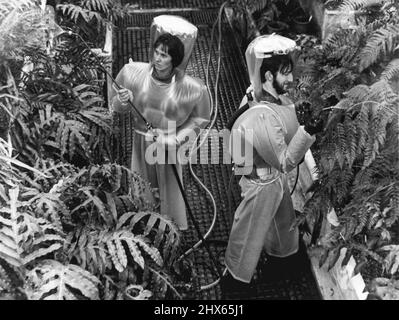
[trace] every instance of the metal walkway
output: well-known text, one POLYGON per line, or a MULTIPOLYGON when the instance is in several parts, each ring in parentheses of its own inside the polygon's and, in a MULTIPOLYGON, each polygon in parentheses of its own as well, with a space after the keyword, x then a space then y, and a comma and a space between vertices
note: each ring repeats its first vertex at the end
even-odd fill
MULTIPOLYGON (((113 70, 114 76, 131 57, 135 61, 148 61, 149 35, 149 28, 153 18, 161 14, 174 14, 182 16, 198 27, 198 38, 187 69, 188 74, 205 80, 208 53, 213 49, 210 68, 210 88, 213 93, 215 84, 217 61, 217 42, 210 43, 212 26, 216 19, 222 0, 178 0, 174 1, 160 0, 134 1, 136 12, 118 23, 114 33, 114 59, 113 70)), ((200 151, 219 156, 219 164, 193 165, 194 170, 212 193, 217 204, 218 218, 210 238, 211 250, 224 266, 223 258, 230 230, 232 216, 241 199, 239 187, 234 175, 231 182, 231 207, 229 207, 229 185, 231 177, 231 166, 222 164, 223 150, 214 143, 209 143, 207 148, 200 151)), ((274 273, 282 267, 278 261, 269 260, 267 270, 263 269, 266 275, 259 271, 254 276, 255 292, 253 296, 243 296, 233 292, 225 298, 234 299, 321 299, 309 266, 305 251, 303 250, 288 262, 293 268, 280 280, 275 279, 274 273)), ((215 129, 222 130, 230 117, 239 104, 248 85, 246 66, 227 21, 223 21, 223 30, 218 98, 219 108, 215 129)), ((186 167, 183 176, 189 202, 204 235, 212 223, 213 211, 211 201, 190 175, 186 167)), ((212 272, 211 260, 202 245, 192 254, 196 273, 200 277, 201 285, 209 284, 215 280, 215 276, 212 272)), ((117 117, 123 148, 120 155, 125 165, 130 165, 131 147, 132 143, 131 114, 123 117, 117 117)), ((216 286, 208 290, 201 291, 196 299, 221 299, 220 286, 216 286)), ((198 239, 194 228, 192 224, 184 234, 185 245, 194 245, 198 239)), ((258 265, 259 270, 263 262, 258 265)))

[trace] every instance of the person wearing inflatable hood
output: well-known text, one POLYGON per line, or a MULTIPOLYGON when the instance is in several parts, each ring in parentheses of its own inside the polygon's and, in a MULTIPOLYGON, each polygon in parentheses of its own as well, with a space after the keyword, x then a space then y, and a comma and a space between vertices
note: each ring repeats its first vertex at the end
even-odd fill
MULTIPOLYGON (((151 186, 159 189, 160 205, 160 214, 168 216, 176 223, 180 230, 184 230, 188 228, 185 204, 171 166, 175 164, 179 175, 182 180, 182 167, 176 154, 180 145, 184 144, 191 133, 198 134, 199 129, 204 128, 210 120, 210 99, 207 88, 201 80, 184 74, 197 36, 197 28, 183 18, 176 16, 162 15, 155 18, 151 26, 151 42, 150 55, 152 59, 150 63, 136 62, 131 61, 124 66, 116 77, 116 81, 123 89, 114 91, 112 98, 112 107, 114 111, 122 113, 133 110, 128 103, 129 99, 153 126, 157 134, 149 138, 149 131, 145 134, 137 134, 137 132, 146 132, 146 125, 133 111, 135 135, 133 139, 131 169, 150 182, 151 186), (151 160, 154 145, 153 138, 156 144, 161 145, 163 150, 167 150, 166 164, 151 160)), ((151 193, 147 193, 147 199, 153 203, 158 203, 151 193)))
POLYGON ((258 37, 251 42, 246 51, 246 58, 252 90, 243 100, 238 110, 228 125, 231 130, 229 150, 233 160, 236 174, 242 175, 239 183, 241 188, 243 199, 235 212, 225 256, 225 262, 228 273, 221 281, 222 289, 232 285, 248 289, 263 249, 272 257, 289 257, 298 251, 299 236, 297 228, 291 229, 295 219, 295 214, 286 175, 296 167, 315 140, 314 134, 322 130, 323 126, 322 121, 317 118, 308 119, 305 125, 299 125, 294 105, 284 94, 293 80, 292 72, 293 64, 288 53, 295 48, 295 41, 273 34, 258 37), (235 151, 234 149, 245 144, 251 145, 251 152, 243 156, 235 151))

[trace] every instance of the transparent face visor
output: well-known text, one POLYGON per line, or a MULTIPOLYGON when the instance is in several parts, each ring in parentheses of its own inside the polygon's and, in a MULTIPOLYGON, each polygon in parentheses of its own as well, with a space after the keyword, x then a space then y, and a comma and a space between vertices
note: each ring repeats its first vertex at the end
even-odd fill
POLYGON ((269 58, 275 55, 286 55, 298 48, 295 41, 278 35, 273 34, 269 35, 261 36, 253 40, 248 46, 245 54, 246 58, 250 81, 253 89, 254 90, 255 100, 259 101, 262 95, 262 86, 260 74, 260 68, 264 59, 269 58))
POLYGON ((178 37, 182 42, 184 46, 184 57, 181 63, 175 68, 183 72, 187 69, 187 65, 194 47, 198 32, 198 28, 183 18, 178 16, 170 15, 161 15, 154 18, 150 30, 150 50, 149 55, 150 59, 150 63, 152 62, 154 49, 153 46, 156 40, 161 34, 168 33, 178 37))

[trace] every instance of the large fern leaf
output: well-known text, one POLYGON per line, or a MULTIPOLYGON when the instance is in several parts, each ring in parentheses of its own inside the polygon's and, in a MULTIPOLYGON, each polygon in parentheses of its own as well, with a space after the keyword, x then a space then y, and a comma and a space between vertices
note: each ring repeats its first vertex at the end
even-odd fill
POLYGON ((382 5, 385 3, 392 2, 392 0, 344 0, 340 6, 339 5, 338 10, 342 11, 359 10, 357 9, 365 8, 376 5, 382 5))
POLYGON ((26 0, 18 0, 9 2, 2 0, 0 4, 0 41, 2 44, 2 48, 0 56, 8 58, 23 60, 24 49, 34 49, 43 48, 43 38, 45 34, 46 24, 50 22, 43 19, 44 15, 39 6, 36 5, 36 1, 26 0))
POLYGON ((61 248, 64 240, 61 232, 47 221, 39 218, 35 218, 31 215, 20 211, 21 204, 18 200, 19 188, 10 189, 10 208, 4 207, 0 209, 0 257, 10 264, 18 267, 29 263, 40 257, 42 257, 55 252, 61 248))
POLYGON ((129 231, 125 230, 121 230, 112 233, 107 237, 105 239, 108 249, 110 255, 114 265, 117 270, 121 272, 126 268, 127 264, 127 254, 123 245, 124 242, 128 248, 128 252, 132 257, 137 264, 143 269, 145 265, 145 260, 141 250, 148 254, 149 256, 157 265, 162 266, 163 262, 162 258, 157 249, 149 245, 142 236, 136 236, 129 231))
POLYGON ((71 214, 78 212, 83 209, 85 211, 90 212, 93 217, 98 213, 98 217, 102 217, 102 218, 106 223, 109 226, 113 225, 113 219, 112 212, 109 212, 107 205, 104 201, 102 201, 95 187, 91 186, 86 186, 79 188, 78 193, 81 197, 81 199, 85 199, 71 210, 71 214))
POLYGON ((106 109, 102 108, 90 108, 92 109, 81 111, 80 110, 80 114, 95 125, 101 128, 105 133, 110 134, 112 130, 112 124, 111 119, 112 121, 112 116, 106 109))
POLYGON ((151 240, 151 242, 155 247, 160 249, 165 260, 171 262, 175 257, 176 251, 180 244, 180 233, 176 225, 167 217, 154 212, 143 211, 139 212, 127 212, 120 217, 118 224, 118 228, 129 226, 129 230, 135 230, 142 222, 144 226, 143 235, 151 240))
POLYGON ((393 59, 385 68, 381 75, 381 79, 387 81, 389 81, 399 76, 399 59, 393 59))
POLYGON ((27 280, 27 285, 28 299, 35 300, 77 300, 82 299, 99 300, 99 286, 101 282, 93 275, 80 267, 72 264, 64 265, 57 261, 53 260, 43 260, 28 273, 27 280))
POLYGON ((92 11, 96 11, 105 13, 107 16, 109 13, 109 4, 110 6, 109 0, 84 0, 83 2, 83 6, 92 11))
POLYGON ((393 52, 398 44, 399 34, 399 25, 388 24, 388 25, 380 28, 374 32, 368 40, 365 46, 362 50, 359 55, 359 70, 361 71, 367 68, 377 61, 379 58, 383 57, 389 53, 393 52))
POLYGON ((83 19, 85 22, 89 23, 94 19, 100 24, 104 23, 104 19, 102 18, 101 14, 82 7, 78 5, 72 4, 59 4, 58 6, 57 4, 57 9, 61 11, 63 15, 69 17, 72 21, 77 22, 79 18, 83 19))
POLYGON ((60 123, 57 132, 57 141, 59 141, 62 155, 68 154, 71 158, 76 153, 78 149, 83 150, 89 152, 89 146, 86 137, 91 133, 88 127, 85 123, 75 120, 65 120, 60 123))

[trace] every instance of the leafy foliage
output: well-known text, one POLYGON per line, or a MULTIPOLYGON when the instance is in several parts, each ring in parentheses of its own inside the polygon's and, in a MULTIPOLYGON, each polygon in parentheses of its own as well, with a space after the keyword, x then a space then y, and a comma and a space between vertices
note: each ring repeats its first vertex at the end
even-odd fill
POLYGON ((32 164, 38 159, 52 156, 69 161, 77 161, 87 163, 100 156, 111 159, 111 153, 109 146, 112 142, 112 117, 109 111, 105 108, 96 71, 97 63, 89 53, 86 48, 72 39, 65 39, 63 45, 55 48, 54 57, 38 57, 32 61, 37 67, 24 77, 22 82, 24 89, 20 102, 19 109, 12 111, 14 129, 11 136, 13 144, 23 157, 24 161, 32 164), (86 72, 91 69, 92 73, 82 74, 81 69, 84 65, 86 72), (64 48, 69 45, 69 49, 64 48))
POLYGON ((28 299, 33 300, 75 300, 82 299, 99 300, 99 289, 100 281, 93 275, 78 266, 72 264, 64 265, 57 261, 53 260, 43 260, 31 270, 27 273, 29 287, 27 289, 28 299))
POLYGON ((119 225, 124 226, 128 226, 134 230, 137 229, 143 229, 143 235, 149 238, 151 242, 156 248, 160 248, 163 255, 167 261, 172 262, 177 258, 177 249, 180 243, 180 235, 176 225, 167 217, 154 212, 142 211, 137 213, 129 212, 125 213, 119 220, 119 225))
POLYGON ((43 18, 43 13, 41 13, 39 8, 35 5, 35 1, 31 0, 22 0, 12 1, 0 0, 0 63, 10 58, 15 58, 19 59, 21 53, 24 53, 27 48, 43 47, 43 40, 46 24, 43 18))
POLYGON ((82 35, 85 40, 92 42, 94 39, 97 43, 96 47, 102 47, 102 39, 96 39, 99 37, 93 37, 96 30, 99 34, 103 31, 107 24, 111 24, 129 14, 128 13, 129 4, 122 6, 119 1, 105 0, 82 0, 78 1, 70 0, 64 0, 56 6, 57 13, 59 14, 59 23, 67 27, 72 29, 82 35))
POLYGON ((362 50, 360 54, 360 60, 359 67, 361 71, 367 68, 378 60, 381 56, 385 56, 393 52, 399 43, 399 25, 394 25, 388 24, 374 31, 370 38, 368 40, 366 46, 362 50))
POLYGON ((367 8, 367 7, 385 3, 392 3, 392 1, 390 0, 344 0, 338 7, 339 11, 356 10, 363 8, 367 8))
POLYGON ((384 70, 381 75, 381 79, 387 81, 393 80, 393 79, 399 75, 399 59, 394 59, 388 64, 384 70))
POLYGON ((399 300, 399 281, 397 280, 392 281, 392 280, 388 278, 378 277, 371 282, 368 286, 369 293, 369 300, 399 300))
MULTIPOLYGON (((399 170, 399 151, 397 139, 399 133, 398 116, 399 94, 393 85, 397 72, 397 52, 399 31, 396 5, 389 1, 373 1, 385 5, 376 22, 372 24, 367 23, 367 19, 359 19, 357 26, 350 30, 338 30, 327 38, 320 47, 304 51, 305 56, 298 59, 307 78, 299 78, 300 89, 295 92, 294 99, 307 102, 313 106, 313 113, 325 118, 325 129, 316 142, 313 151, 318 164, 319 180, 313 188, 313 193, 305 207, 305 214, 311 215, 316 222, 312 242, 321 245, 325 250, 321 264, 330 256, 330 267, 336 263, 340 247, 347 247, 347 256, 344 260, 344 265, 348 262, 350 255, 356 253, 358 257, 357 273, 367 265, 367 259, 371 259, 384 266, 386 272, 395 271, 391 276, 396 277, 395 242, 398 238, 397 228, 399 219, 399 170), (332 210, 338 215, 338 226, 330 226, 327 233, 321 235, 323 221, 332 210), (381 247, 390 250, 387 254, 381 247)), ((341 5, 355 9, 371 4, 370 1, 341 1, 341 5)))
MULTIPOLYGON (((0 258, 0 296, 12 299, 133 299, 163 298, 170 291, 176 291, 173 284, 176 278, 171 276, 180 240, 179 232, 173 222, 155 212, 155 208, 147 202, 146 194, 155 192, 147 182, 128 169, 115 163, 112 150, 114 143, 112 116, 104 102, 102 87, 104 80, 99 70, 98 59, 94 58, 92 52, 75 37, 60 35, 54 42, 52 49, 16 42, 11 45, 0 64, 0 108, 6 116, 6 137, 10 137, 8 142, 0 138, 0 258), (156 270, 157 278, 167 284, 167 290, 153 294, 157 284, 147 280, 151 270, 156 270), (26 55, 30 58, 22 64, 26 55)), ((18 37, 21 30, 28 30, 22 18, 17 21, 25 28, 10 31, 3 23, 28 6, 38 10, 31 1, 20 0, 10 5, 0 1, 0 26, 0 39, 18 37)), ((89 17, 88 11, 99 11, 101 15, 93 13, 92 17, 110 17, 116 14, 114 2, 100 0, 78 2, 80 8, 65 9, 65 13, 73 15, 78 25, 80 20, 89 17)), ((86 27, 92 29, 91 21, 86 27)))

